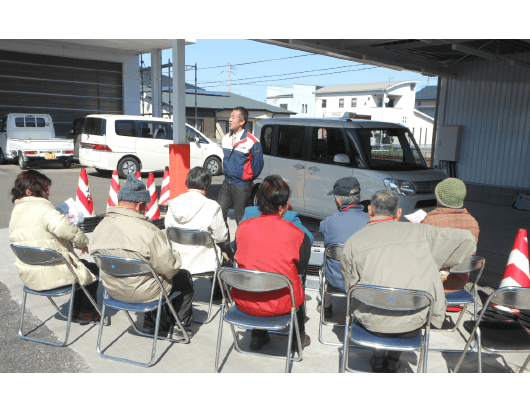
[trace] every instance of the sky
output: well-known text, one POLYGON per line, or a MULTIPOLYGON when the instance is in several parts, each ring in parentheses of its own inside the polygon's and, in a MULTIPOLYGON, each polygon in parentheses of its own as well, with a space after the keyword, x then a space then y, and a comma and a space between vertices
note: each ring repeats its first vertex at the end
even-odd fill
MULTIPOLYGON (((185 62, 187 66, 197 64, 197 86, 212 91, 228 91, 228 63, 231 63, 231 92, 259 101, 266 102, 267 85, 283 86, 290 87, 294 84, 302 84, 322 86, 405 80, 419 80, 418 91, 428 84, 437 85, 437 78, 424 76, 415 72, 393 70, 310 53, 244 39, 197 39, 196 43, 185 47, 186 57, 185 62)), ((166 64, 172 57, 172 49, 162 50, 162 64, 166 64)), ((195 70, 188 70, 186 74, 186 83, 194 84, 195 70)), ((142 56, 145 66, 150 66, 150 54, 142 56)), ((164 69, 163 74, 168 75, 168 70, 164 69)))

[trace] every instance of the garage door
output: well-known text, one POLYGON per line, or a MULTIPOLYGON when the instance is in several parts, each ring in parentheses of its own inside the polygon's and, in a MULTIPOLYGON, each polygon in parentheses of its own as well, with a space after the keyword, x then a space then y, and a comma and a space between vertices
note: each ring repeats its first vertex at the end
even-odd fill
POLYGON ((53 118, 56 135, 61 136, 67 135, 75 118, 81 118, 91 114, 123 114, 122 85, 122 64, 102 61, 69 58, 4 51, 0 51, 0 116, 10 113, 42 113, 49 114, 53 118))

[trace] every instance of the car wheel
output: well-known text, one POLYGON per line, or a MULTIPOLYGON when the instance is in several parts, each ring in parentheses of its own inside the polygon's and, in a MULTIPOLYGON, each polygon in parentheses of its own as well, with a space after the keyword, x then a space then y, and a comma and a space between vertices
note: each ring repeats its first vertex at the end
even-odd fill
POLYGON ((23 159, 22 155, 19 155, 18 160, 19 167, 23 170, 26 170, 28 167, 28 162, 23 159))
POLYGON ((204 164, 204 168, 208 170, 212 176, 216 176, 221 174, 222 169, 222 165, 220 160, 215 157, 211 157, 206 160, 204 164))
POLYGON ((131 157, 126 157, 119 161, 117 168, 118 174, 121 179, 126 179, 129 174, 134 174, 138 171, 140 170, 140 165, 137 159, 131 157))
POLYGON ((4 153, 3 152, 1 148, 0 150, 0 165, 4 164, 6 160, 5 157, 4 153))
POLYGON ((71 168, 72 164, 72 160, 63 160, 62 162, 63 168, 67 169, 70 168, 71 168))

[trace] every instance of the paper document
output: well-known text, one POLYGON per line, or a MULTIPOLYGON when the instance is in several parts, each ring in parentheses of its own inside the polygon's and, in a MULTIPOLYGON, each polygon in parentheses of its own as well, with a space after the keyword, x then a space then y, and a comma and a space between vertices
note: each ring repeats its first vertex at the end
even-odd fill
POLYGON ((405 215, 405 219, 406 217, 410 222, 415 223, 420 223, 427 215, 427 213, 421 209, 409 215, 405 215))

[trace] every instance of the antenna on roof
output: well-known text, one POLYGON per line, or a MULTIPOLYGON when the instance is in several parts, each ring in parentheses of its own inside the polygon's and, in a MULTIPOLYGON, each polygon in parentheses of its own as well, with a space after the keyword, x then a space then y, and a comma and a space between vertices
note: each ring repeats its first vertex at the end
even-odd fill
POLYGON ((430 84, 430 76, 428 76, 427 79, 427 86, 431 85, 430 84))
POLYGON ((390 80, 394 78, 395 77, 391 77, 389 78, 388 79, 388 83, 389 81, 388 85, 390 85, 390 80))

